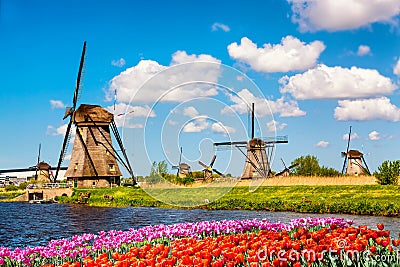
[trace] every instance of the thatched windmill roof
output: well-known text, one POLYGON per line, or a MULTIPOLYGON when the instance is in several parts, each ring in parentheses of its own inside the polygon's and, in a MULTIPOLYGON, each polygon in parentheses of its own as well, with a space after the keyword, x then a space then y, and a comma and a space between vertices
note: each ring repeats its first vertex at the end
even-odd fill
POLYGON ((78 126, 83 126, 87 124, 91 125, 95 124, 99 126, 108 125, 113 121, 113 114, 108 111, 100 106, 98 105, 93 105, 83 104, 79 106, 79 107, 74 113, 73 118, 73 122, 78 126))

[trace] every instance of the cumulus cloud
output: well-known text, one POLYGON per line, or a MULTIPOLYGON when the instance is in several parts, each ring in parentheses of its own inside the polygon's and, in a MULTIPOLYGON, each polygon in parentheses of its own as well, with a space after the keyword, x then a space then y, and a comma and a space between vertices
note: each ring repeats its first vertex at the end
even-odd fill
POLYGON ((133 96, 136 103, 151 103, 156 101, 167 102, 180 102, 198 97, 214 96, 218 94, 216 88, 212 86, 198 83, 191 83, 196 80, 207 81, 211 83, 217 82, 220 72, 220 65, 221 61, 209 55, 204 54, 198 55, 190 55, 183 51, 178 51, 173 54, 171 62, 169 66, 164 66, 155 61, 149 60, 142 60, 135 66, 127 69, 112 79, 106 96, 106 100, 111 101, 114 97, 114 92, 117 91, 117 101, 122 102, 130 102, 133 96), (179 65, 178 67, 171 68, 164 72, 168 67, 179 65), (197 64, 183 64, 190 62, 200 62, 197 64), (183 85, 177 87, 176 85, 183 85))
MULTIPOLYGON (((352 133, 354 134, 351 134, 350 138, 351 140, 360 139, 360 136, 356 133, 352 133)), ((348 140, 349 136, 348 134, 344 134, 342 138, 344 140, 348 140)))
POLYGON ((248 89, 243 89, 236 95, 229 95, 230 100, 235 104, 226 107, 220 112, 223 114, 228 114, 234 112, 236 112, 240 114, 244 114, 248 113, 250 103, 255 103, 255 106, 260 107, 255 110, 256 116, 262 117, 273 114, 279 113, 281 117, 291 117, 304 116, 306 113, 299 108, 297 102, 293 100, 286 101, 283 97, 280 98, 275 101, 271 100, 267 100, 263 98, 254 96, 248 89))
POLYGON ((229 32, 230 31, 230 27, 226 25, 221 23, 215 22, 211 27, 212 31, 216 31, 221 30, 225 32, 229 32))
POLYGON ((371 51, 369 46, 365 45, 361 45, 358 47, 357 54, 358 56, 362 56, 366 55, 371 54, 371 51))
POLYGON ((330 144, 329 142, 321 140, 322 141, 320 141, 314 145, 316 146, 314 147, 319 147, 324 148, 328 147, 330 144))
POLYGON ((116 104, 114 110, 114 106, 109 106, 105 109, 114 114, 114 119, 116 123, 117 127, 123 126, 125 128, 143 128, 143 124, 135 122, 135 119, 141 117, 148 118, 152 118, 156 117, 156 113, 147 105, 141 106, 134 106, 123 103, 116 104))
POLYGON ((123 67, 126 63, 125 59, 121 58, 118 60, 112 60, 111 64, 114 66, 119 67, 123 67))
POLYGON ((316 65, 318 57, 325 48, 325 45, 320 41, 315 41, 307 44, 292 36, 287 36, 282 39, 280 44, 264 44, 262 48, 258 48, 256 44, 252 42, 249 38, 243 37, 240 44, 233 43, 228 46, 228 50, 230 57, 247 64, 254 70, 262 72, 285 72, 299 70, 306 70, 316 65))
POLYGON ((287 126, 287 124, 285 123, 280 123, 274 120, 269 121, 271 122, 267 122, 267 128, 269 132, 274 132, 276 131, 285 129, 287 126))
POLYGON ((236 129, 232 127, 225 125, 220 122, 216 122, 211 125, 211 129, 213 132, 225 134, 225 135, 235 133, 236 131, 236 129))
POLYGON ((297 99, 332 99, 355 98, 373 97, 380 96, 392 93, 397 87, 390 79, 380 74, 377 70, 371 69, 364 69, 355 67, 347 68, 343 68, 339 66, 331 67, 322 64, 301 74, 297 74, 290 77, 286 76, 282 77, 279 81, 282 86, 280 89, 281 93, 290 93, 297 99))
POLYGON ((393 73, 399 77, 400 77, 400 59, 399 59, 396 64, 393 70, 393 73))
POLYGON ((173 120, 168 120, 168 124, 174 126, 178 125, 178 122, 173 120))
POLYGON ((378 22, 391 23, 397 23, 394 17, 400 14, 400 2, 397 0, 335 0, 287 0, 291 7, 293 13, 291 21, 299 25, 301 31, 316 31, 320 30, 335 31, 354 29, 374 23, 378 22))
POLYGON ((191 106, 186 108, 183 111, 183 113, 184 115, 192 118, 198 116, 199 114, 199 113, 195 107, 191 106))
POLYGON ((334 116, 336 120, 344 121, 353 120, 361 121, 372 120, 382 120, 395 122, 400 121, 400 108, 399 108, 391 103, 389 98, 385 97, 378 98, 370 99, 352 100, 346 100, 338 101, 339 107, 335 107, 334 116))
POLYGON ((66 106, 62 101, 58 100, 50 100, 50 104, 52 109, 59 108, 65 108, 66 106))
MULTIPOLYGON (((57 136, 62 135, 60 136, 65 136, 68 125, 69 124, 64 124, 56 128, 54 126, 50 125, 48 125, 46 131, 46 135, 57 136)), ((74 136, 76 132, 74 124, 72 124, 71 127, 71 136, 74 136)))
POLYGON ((183 128, 183 132, 201 132, 206 129, 209 128, 210 125, 203 116, 199 118, 194 118, 189 122, 185 124, 183 128))
POLYGON ((370 132, 368 136, 370 140, 376 141, 381 139, 380 135, 379 137, 379 132, 375 131, 371 131, 373 132, 370 132))

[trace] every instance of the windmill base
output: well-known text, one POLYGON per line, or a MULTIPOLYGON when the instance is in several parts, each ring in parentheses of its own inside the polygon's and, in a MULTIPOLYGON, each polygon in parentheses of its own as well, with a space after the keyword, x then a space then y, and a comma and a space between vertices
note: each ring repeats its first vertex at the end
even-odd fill
POLYGON ((67 184, 71 185, 75 188, 105 188, 115 186, 119 186, 120 184, 120 177, 118 176, 113 176, 109 177, 68 177, 67 180, 67 184))

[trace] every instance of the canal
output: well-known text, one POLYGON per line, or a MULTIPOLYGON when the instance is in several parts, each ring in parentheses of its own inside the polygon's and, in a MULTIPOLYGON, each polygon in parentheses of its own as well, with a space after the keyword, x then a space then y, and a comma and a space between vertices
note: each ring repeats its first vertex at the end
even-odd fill
POLYGON ((208 220, 240 219, 265 218, 273 222, 280 221, 286 223, 293 219, 303 217, 341 217, 353 220, 355 225, 367 225, 376 229, 376 223, 384 223, 386 229, 391 230, 393 236, 397 236, 400 230, 400 218, 365 216, 318 214, 304 214, 288 212, 278 212, 231 210, 214 211, 197 209, 191 210, 186 210, 151 208, 135 208, 131 207, 123 208, 107 208, 91 207, 83 205, 49 204, 38 205, 25 203, 12 203, 0 202, 0 246, 15 248, 20 247, 45 245, 51 240, 56 239, 69 238, 74 235, 79 235, 85 233, 97 233, 101 231, 116 230, 127 230, 131 228, 138 228, 150 225, 163 224, 172 224, 184 222, 194 222, 208 220))

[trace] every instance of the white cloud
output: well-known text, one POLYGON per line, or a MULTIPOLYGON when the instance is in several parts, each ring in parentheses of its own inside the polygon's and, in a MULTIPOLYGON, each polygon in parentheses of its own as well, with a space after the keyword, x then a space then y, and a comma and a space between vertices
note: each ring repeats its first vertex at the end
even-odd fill
POLYGON ((195 107, 191 106, 186 108, 185 108, 183 112, 184 115, 192 118, 198 116, 199 114, 199 113, 196 109, 195 107))
POLYGON ((236 131, 236 129, 232 127, 228 126, 225 125, 220 122, 217 122, 212 124, 211 128, 213 132, 225 134, 225 135, 235 133, 236 131))
POLYGON ((183 132, 202 132, 202 131, 207 129, 210 125, 203 117, 199 118, 195 118, 186 124, 185 124, 183 128, 183 132))
POLYGON ((64 160, 68 161, 72 159, 71 158, 72 154, 67 154, 64 156, 64 160))
POLYGON ((226 25, 221 23, 215 22, 211 27, 212 31, 218 31, 219 29, 225 32, 229 32, 230 31, 230 27, 226 25))
POLYGON ((178 122, 173 120, 168 120, 168 124, 173 126, 178 125, 178 122))
POLYGON ((114 66, 121 67, 125 65, 126 63, 125 59, 121 58, 118 60, 112 60, 111 64, 114 66))
POLYGON ((390 79, 380 74, 377 70, 352 67, 350 69, 337 66, 332 68, 322 64, 301 74, 297 74, 291 77, 285 76, 279 80, 282 86, 280 90, 283 93, 290 93, 297 99, 332 99, 355 98, 359 98, 380 96, 392 93, 397 87, 390 79))
POLYGON ((303 31, 315 31, 322 30, 335 31, 353 29, 368 25, 376 22, 397 23, 395 18, 400 12, 400 2, 397 0, 314 0, 287 0, 291 7, 293 13, 292 18, 292 22, 299 24, 300 30, 303 31))
POLYGON ((176 67, 168 69, 168 71, 164 72, 168 67, 159 64, 158 62, 150 60, 142 60, 135 66, 127 69, 112 79, 106 96, 106 100, 111 101, 114 97, 114 91, 117 90, 117 100, 120 102, 130 102, 132 98, 137 103, 149 103, 157 101, 170 102, 180 102, 198 97, 216 96, 218 92, 214 86, 207 85, 200 83, 193 83, 193 81, 206 81, 212 83, 217 82, 220 74, 221 61, 209 55, 204 54, 198 55, 189 55, 184 51, 178 51, 172 55, 171 66, 183 64, 176 67), (184 64, 190 62, 200 62, 197 64, 184 64))
POLYGON ((271 122, 267 122, 267 127, 269 132, 274 132, 276 131, 285 129, 287 126, 287 124, 285 123, 280 123, 274 120, 269 121, 271 122))
POLYGON ((307 44, 292 36, 287 36, 282 39, 280 44, 264 44, 262 48, 258 48, 256 44, 252 42, 249 38, 243 37, 240 44, 233 43, 228 46, 229 55, 236 60, 246 63, 254 70, 262 72, 285 72, 299 70, 306 70, 316 65, 318 57, 325 48, 325 45, 319 41, 315 41, 307 44))
POLYGON ((57 108, 65 108, 66 106, 62 101, 58 100, 50 100, 50 104, 52 109, 57 108))
POLYGON ((400 58, 397 62, 397 63, 393 70, 393 73, 399 77, 400 77, 400 58))
POLYGON ((324 148, 328 147, 330 144, 329 142, 321 140, 322 141, 320 141, 314 145, 316 146, 314 147, 319 147, 324 148))
POLYGON ((134 106, 128 105, 124 103, 119 103, 115 105, 115 111, 113 106, 109 106, 105 109, 114 114, 114 119, 116 123, 117 127, 124 126, 124 128, 143 128, 143 124, 132 123, 136 118, 143 117, 148 118, 152 118, 156 117, 156 113, 147 105, 141 106, 134 106))
POLYGON ((362 56, 366 55, 371 54, 371 51, 369 46, 365 45, 361 45, 358 47, 357 54, 358 56, 362 56))
MULTIPOLYGON (((356 133, 352 133, 354 134, 351 134, 350 138, 351 140, 360 139, 360 136, 356 133)), ((342 138, 344 140, 348 140, 349 136, 348 134, 344 134, 342 138)))
POLYGON ((263 107, 261 108, 256 108, 255 111, 257 117, 262 117, 273 114, 279 113, 281 117, 291 117, 304 116, 306 113, 299 108, 297 102, 293 100, 287 101, 282 97, 275 101, 269 100, 259 97, 254 96, 248 89, 244 89, 239 91, 237 95, 229 95, 230 100, 235 104, 226 107, 220 112, 223 114, 228 114, 233 112, 237 112, 240 114, 244 114, 248 113, 249 104, 254 102, 256 107, 263 107))
POLYGON ((380 135, 379 137, 379 132, 375 131, 371 131, 373 132, 370 132, 368 136, 370 140, 376 141, 381 139, 380 135))
POLYGON ((393 121, 394 122, 400 121, 400 108, 399 108, 391 103, 389 98, 385 97, 380 98, 356 100, 352 101, 350 100, 346 100, 338 101, 339 107, 335 107, 334 115, 335 119, 343 121, 352 120, 356 120, 361 121, 378 119, 377 120, 393 121))

